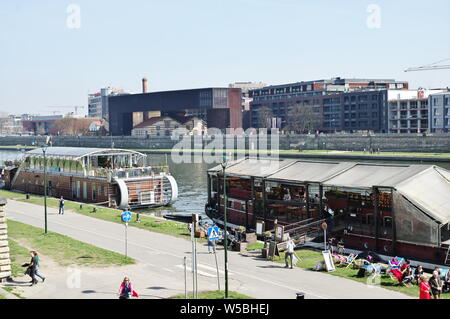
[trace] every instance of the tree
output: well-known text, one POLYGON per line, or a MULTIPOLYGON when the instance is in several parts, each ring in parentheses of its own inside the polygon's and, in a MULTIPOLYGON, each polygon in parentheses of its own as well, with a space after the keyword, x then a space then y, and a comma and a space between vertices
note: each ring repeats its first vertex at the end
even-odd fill
POLYGON ((271 109, 272 108, 266 107, 268 106, 264 106, 260 108, 258 112, 258 127, 261 128, 269 128, 270 126, 270 122, 273 117, 273 113, 271 109))
POLYGON ((318 114, 314 112, 313 106, 302 106, 299 104, 295 104, 292 109, 288 112, 287 125, 287 129, 291 130, 298 133, 304 133, 308 131, 316 129, 319 123, 320 119, 318 114))
POLYGON ((55 135, 86 135, 89 131, 89 126, 93 119, 83 118, 79 118, 65 117, 55 121, 53 126, 50 132, 55 135))

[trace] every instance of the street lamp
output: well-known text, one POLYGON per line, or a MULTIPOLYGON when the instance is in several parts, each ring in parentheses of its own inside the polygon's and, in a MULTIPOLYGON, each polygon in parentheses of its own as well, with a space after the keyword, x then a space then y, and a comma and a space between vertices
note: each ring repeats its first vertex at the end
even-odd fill
POLYGON ((46 141, 46 142, 42 147, 42 149, 44 157, 44 203, 45 223, 45 234, 47 234, 47 177, 46 164, 47 166, 46 157, 46 153, 48 146, 48 137, 46 141))
POLYGON ((227 237, 227 205, 226 184, 226 174, 225 170, 227 165, 226 158, 224 154, 223 161, 221 164, 223 171, 223 176, 224 182, 223 186, 224 202, 224 234, 225 256, 225 299, 229 298, 228 297, 228 273, 227 248, 228 244, 227 237))

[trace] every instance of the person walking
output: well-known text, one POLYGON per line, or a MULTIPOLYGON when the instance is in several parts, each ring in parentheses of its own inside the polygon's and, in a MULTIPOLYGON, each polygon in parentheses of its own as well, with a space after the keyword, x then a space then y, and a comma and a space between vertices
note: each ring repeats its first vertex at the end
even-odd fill
POLYGON ((290 268, 293 269, 293 257, 295 246, 295 245, 292 239, 290 238, 288 238, 287 244, 286 249, 287 247, 287 250, 285 254, 285 261, 286 265, 285 268, 287 268, 289 267, 288 258, 290 258, 290 264, 291 264, 290 268))
POLYGON ((430 292, 431 294, 431 288, 424 275, 421 275, 419 278, 420 284, 419 282, 420 293, 419 298, 422 299, 431 299, 430 292))
POLYGON ((134 297, 138 297, 138 295, 136 291, 134 290, 130 280, 129 277, 124 277, 123 281, 119 289, 119 299, 131 299, 132 295, 134 297))
POLYGON ((64 214, 64 199, 62 195, 59 201, 59 214, 64 214))
POLYGON ((433 275, 429 280, 429 284, 431 288, 431 292, 433 296, 434 299, 440 299, 442 290, 443 284, 438 271, 434 271, 433 274, 433 275))
POLYGON ((37 252, 36 251, 32 251, 33 256, 34 260, 35 269, 34 273, 37 277, 41 278, 42 282, 44 282, 46 278, 41 274, 39 272, 40 265, 39 262, 39 257, 37 252))
POLYGON ((26 273, 27 274, 31 277, 31 286, 32 286, 38 283, 38 282, 35 277, 36 270, 36 266, 35 262, 34 253, 33 251, 30 251, 31 260, 30 261, 27 268, 26 273))

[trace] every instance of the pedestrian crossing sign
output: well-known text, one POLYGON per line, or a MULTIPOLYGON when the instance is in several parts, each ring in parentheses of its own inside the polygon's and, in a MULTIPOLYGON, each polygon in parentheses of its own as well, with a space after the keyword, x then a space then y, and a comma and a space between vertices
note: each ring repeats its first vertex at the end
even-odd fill
POLYGON ((214 227, 209 227, 207 231, 209 241, 210 240, 212 240, 219 239, 219 231, 218 226, 212 226, 214 227))

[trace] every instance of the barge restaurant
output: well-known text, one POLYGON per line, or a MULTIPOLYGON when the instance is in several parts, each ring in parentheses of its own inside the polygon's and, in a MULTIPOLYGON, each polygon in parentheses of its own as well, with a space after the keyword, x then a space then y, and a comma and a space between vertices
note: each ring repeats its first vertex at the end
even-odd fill
MULTIPOLYGON (((298 225, 309 224, 327 219, 328 224, 327 234, 344 241, 346 247, 361 250, 371 250, 386 255, 396 255, 414 259, 428 260, 446 264, 450 237, 450 172, 440 167, 432 165, 403 165, 345 162, 312 161, 288 159, 271 160, 246 158, 246 159, 229 163, 226 168, 227 218, 230 223, 244 226, 248 229, 255 229, 256 221, 261 220, 265 222, 265 230, 272 230, 275 224, 284 225, 287 233, 298 225)), ((211 218, 221 220, 223 213, 223 176, 221 165, 208 170, 208 206, 213 209, 207 210, 211 218)))
POLYGON ((166 166, 146 166, 146 155, 132 150, 95 148, 48 147, 45 152, 45 156, 42 148, 36 149, 26 152, 19 167, 10 167, 5 170, 5 188, 40 195, 44 194, 44 181, 46 177, 47 195, 55 197, 60 197, 81 202, 99 204, 122 208, 137 208, 152 207, 168 205, 178 198, 178 185, 166 166))

